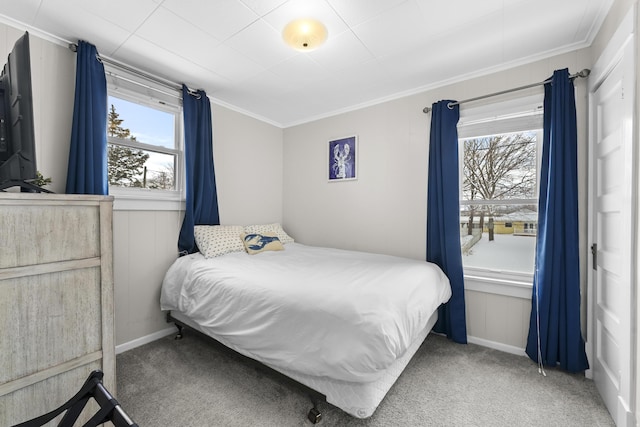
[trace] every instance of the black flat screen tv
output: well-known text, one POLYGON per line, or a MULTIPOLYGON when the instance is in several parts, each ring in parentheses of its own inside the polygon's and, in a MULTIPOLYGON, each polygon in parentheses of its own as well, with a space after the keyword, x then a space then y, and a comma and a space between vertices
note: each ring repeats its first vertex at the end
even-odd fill
POLYGON ((19 186, 24 191, 47 191, 29 182, 37 178, 32 92, 29 34, 25 32, 15 43, 0 76, 0 192, 7 188, 19 186))

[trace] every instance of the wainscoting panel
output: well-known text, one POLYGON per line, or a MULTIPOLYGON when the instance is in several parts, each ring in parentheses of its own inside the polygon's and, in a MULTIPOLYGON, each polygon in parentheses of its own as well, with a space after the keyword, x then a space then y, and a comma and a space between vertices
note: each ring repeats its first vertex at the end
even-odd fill
POLYGON ((531 304, 530 299, 466 290, 465 295, 466 303, 467 329, 469 341, 490 347, 518 354, 524 354, 528 332, 531 304))
POLYGON ((178 254, 177 241, 182 218, 182 211, 129 211, 119 210, 114 212, 114 260, 116 345, 120 345, 168 328, 164 316, 160 309, 160 288, 165 273, 178 254))

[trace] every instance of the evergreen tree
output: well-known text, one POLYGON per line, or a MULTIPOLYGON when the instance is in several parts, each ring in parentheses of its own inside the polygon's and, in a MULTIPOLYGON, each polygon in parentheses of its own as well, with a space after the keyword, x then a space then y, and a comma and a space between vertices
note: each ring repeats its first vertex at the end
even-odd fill
MULTIPOLYGON (((119 145, 108 144, 108 173, 109 185, 125 187, 144 187, 144 182, 140 179, 143 175, 144 171, 144 166, 150 155, 142 150, 119 145)), ((108 136, 126 140, 136 141, 136 138, 131 133, 129 129, 122 126, 124 120, 120 118, 112 103, 108 116, 108 127, 107 132, 108 136)))

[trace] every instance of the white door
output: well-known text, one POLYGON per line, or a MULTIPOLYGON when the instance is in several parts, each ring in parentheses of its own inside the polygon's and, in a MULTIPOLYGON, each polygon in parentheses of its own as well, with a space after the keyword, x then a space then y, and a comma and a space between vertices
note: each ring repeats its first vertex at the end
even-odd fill
POLYGON ((592 252, 589 286, 590 290, 589 325, 590 373, 613 419, 619 427, 634 425, 630 404, 633 393, 633 369, 631 324, 634 245, 633 185, 633 115, 635 74, 633 33, 614 39, 594 68, 590 81, 590 217, 592 252))

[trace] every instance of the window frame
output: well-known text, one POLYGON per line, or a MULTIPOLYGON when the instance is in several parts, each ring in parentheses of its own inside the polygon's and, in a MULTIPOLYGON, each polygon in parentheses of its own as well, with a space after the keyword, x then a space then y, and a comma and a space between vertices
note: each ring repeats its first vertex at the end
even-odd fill
MULTIPOLYGON (((538 205, 538 198, 483 201, 463 201, 463 167, 464 139, 533 130, 537 132, 536 177, 536 194, 539 194, 540 176, 540 167, 542 154, 543 132, 543 95, 534 95, 462 110, 458 125, 459 171, 459 196, 460 206, 475 204, 488 204, 511 205, 533 204, 538 205)), ((463 266, 463 272, 465 283, 465 289, 521 298, 531 298, 531 293, 534 273, 523 272, 463 266)))
POLYGON ((184 148, 182 102, 180 90, 169 88, 151 80, 125 71, 109 67, 105 63, 105 70, 107 77, 107 95, 174 115, 174 136, 175 148, 171 148, 140 142, 123 139, 107 135, 107 143, 127 147, 176 156, 174 176, 175 184, 175 190, 168 190, 130 187, 109 186, 109 194, 114 196, 114 210, 183 210, 185 201, 184 148))

